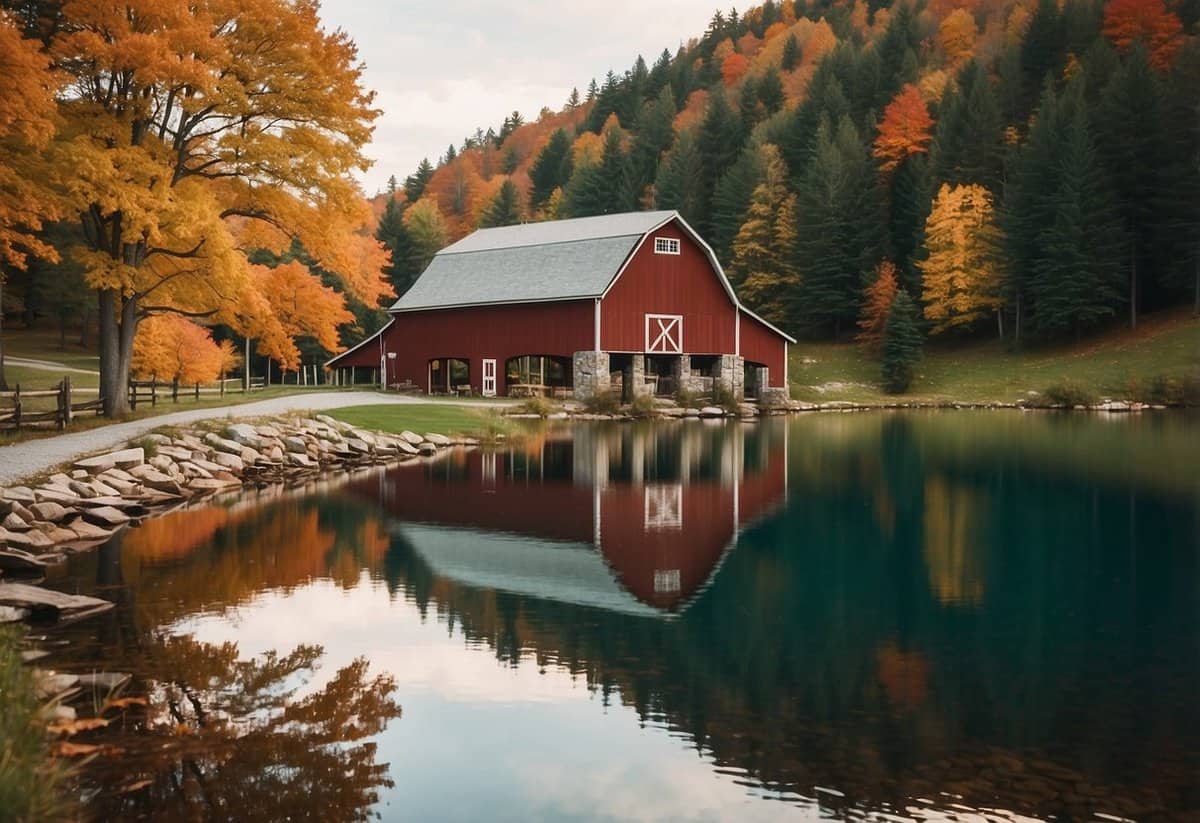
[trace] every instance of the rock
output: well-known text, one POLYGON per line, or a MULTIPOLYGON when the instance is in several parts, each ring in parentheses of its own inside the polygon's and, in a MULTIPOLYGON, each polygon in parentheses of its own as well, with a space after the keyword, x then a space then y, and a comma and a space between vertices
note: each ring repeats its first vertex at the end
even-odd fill
POLYGON ((290 453, 288 455, 288 462, 290 465, 307 468, 316 465, 314 460, 306 454, 290 453))
POLYGON ((145 487, 151 489, 171 495, 179 495, 181 490, 179 483, 169 475, 165 474, 150 466, 135 466, 135 474, 145 487))
POLYGON ((103 478, 105 482, 111 483, 114 479, 123 481, 129 483, 136 483, 136 478, 127 471, 119 468, 112 468, 100 473, 99 477, 103 478))
POLYGON ((0 605, 0 624, 19 622, 29 616, 29 611, 24 609, 0 605))
POLYGON ((68 490, 52 487, 42 487, 35 490, 34 495, 38 502, 54 502, 66 506, 74 506, 79 504, 81 498, 68 490))
POLYGON ((288 452, 295 453, 307 453, 307 441, 303 438, 296 436, 287 436, 283 438, 283 443, 288 452))
POLYGON ((51 722, 69 723, 77 719, 77 715, 76 710, 68 705, 60 703, 46 707, 43 711, 43 715, 46 721, 51 722))
POLYGON ((85 519, 71 524, 68 531, 74 532, 78 540, 86 542, 99 541, 108 539, 112 534, 113 530, 88 522, 85 519))
POLYGON ((284 458, 284 451, 280 445, 276 444, 271 447, 266 453, 267 457, 273 462, 278 463, 282 462, 284 458))
POLYGON ((97 492, 88 484, 73 479, 68 482, 67 486, 70 491, 82 498, 90 498, 99 496, 97 492))
POLYGON ((169 458, 177 462, 186 461, 190 461, 193 457, 193 450, 188 448, 181 447, 170 445, 172 446, 162 446, 158 448, 158 454, 169 458))
POLYGON ((240 485, 240 481, 234 480, 224 480, 213 478, 207 478, 197 477, 189 482, 188 487, 198 491, 207 492, 217 491, 233 486, 240 485))
POLYGON ((166 474, 170 474, 172 469, 175 465, 174 460, 163 454, 157 454, 147 461, 149 465, 166 474))
POLYGON ((118 477, 102 475, 104 479, 104 485, 113 490, 113 496, 122 495, 133 496, 139 493, 141 488, 140 484, 136 482, 129 482, 118 477))
POLYGON ((47 548, 55 544, 41 529, 31 529, 25 532, 6 531, 4 538, 6 544, 11 548, 16 548, 24 550, 47 548))
POLYGON ((91 474, 97 474, 113 468, 126 470, 132 467, 142 465, 145 459, 144 448, 138 447, 108 453, 83 459, 75 462, 73 466, 87 471, 91 474))
POLYGON ((434 443, 430 442, 423 442, 417 447, 419 454, 426 455, 435 454, 438 449, 434 443))
POLYGON ((97 478, 92 478, 87 485, 95 494, 91 497, 109 497, 120 496, 121 492, 114 487, 101 481, 97 478))
POLYGON ((69 485, 73 478, 66 474, 61 472, 50 475, 49 479, 49 483, 58 488, 69 490, 69 485))
POLYGON ((439 447, 445 447, 451 445, 451 439, 445 436, 437 433, 427 433, 424 438, 425 442, 433 443, 435 445, 439 447))
POLYGON ((205 434, 203 439, 205 443, 220 452, 222 452, 240 457, 243 447, 241 444, 221 437, 211 432, 205 434))
POLYGON ((0 527, 8 530, 23 531, 28 530, 30 525, 28 521, 19 516, 16 512, 10 512, 0 524, 0 527))
MULTIPOLYGON (((7 574, 30 575, 39 575, 44 572, 45 564, 28 553, 17 549, 0 549, 0 570, 7 574)), ((4 540, 5 534, 0 529, 0 540, 4 540)))
POLYGON ((415 455, 419 453, 418 448, 406 441, 398 441, 396 444, 397 449, 402 453, 410 455, 415 455))
MULTIPOLYGON (((40 699, 46 699, 59 695, 78 684, 79 676, 63 673, 58 673, 48 670, 36 670, 35 675, 35 691, 40 699)), ((72 709, 72 720, 74 714, 72 709)))
POLYGON ((262 447, 262 438, 254 426, 246 423, 233 423, 226 427, 225 432, 229 439, 243 445, 254 449, 258 449, 262 447))
MULTIPOLYGON (((47 524, 50 528, 45 528, 43 532, 53 545, 75 541, 79 539, 77 534, 71 529, 51 524, 47 524)), ((37 528, 42 528, 42 524, 35 524, 37 528)))
POLYGON ((698 408, 694 408, 690 407, 684 409, 684 417, 698 418, 701 414, 701 410, 698 408))
POLYGON ((35 496, 32 490, 27 487, 21 486, 14 486, 3 490, 2 494, 6 500, 20 502, 18 503, 28 504, 36 502, 35 496))
POLYGON ((167 435, 155 432, 145 435, 143 439, 148 442, 152 443, 157 446, 169 445, 172 441, 167 435))
POLYGON ((94 498, 83 502, 80 510, 81 514, 86 514, 86 510, 106 507, 111 507, 123 512, 131 517, 142 517, 149 513, 149 509, 139 501, 116 497, 106 497, 102 498, 94 498))
POLYGON ((414 446, 418 446, 426 439, 408 430, 405 430, 398 436, 403 440, 414 446))
POLYGON ((60 523, 73 513, 61 505, 54 502, 47 501, 36 503, 29 507, 34 516, 39 520, 55 523, 60 523))
POLYGON ((211 479, 212 473, 191 462, 180 462, 179 467, 187 478, 192 479, 198 478, 211 479))
POLYGON ((242 460, 244 465, 254 465, 261 461, 262 456, 256 449, 247 446, 242 449, 239 455, 242 460))
POLYGON ((725 411, 719 407, 711 406, 706 406, 698 410, 699 417, 706 418, 725 417, 725 411))
POLYGON ((348 447, 353 450, 362 454, 369 454, 371 450, 371 446, 363 440, 358 438, 348 438, 345 442, 348 447))
POLYGON ((260 437, 277 439, 283 436, 282 432, 274 426, 268 425, 260 425, 255 427, 255 430, 260 437))
POLYGON ((245 466, 240 456, 221 452, 219 452, 213 455, 213 462, 221 468, 228 470, 239 475, 244 471, 245 466))
POLYGON ((101 526, 113 527, 125 524, 131 520, 130 516, 114 507, 110 506, 96 507, 83 510, 83 517, 86 522, 101 526))
POLYGON ((57 615, 66 615, 100 609, 107 610, 113 608, 113 603, 95 597, 67 594, 36 586, 14 583, 0 583, 0 605, 30 609, 36 613, 39 609, 48 610, 57 615))

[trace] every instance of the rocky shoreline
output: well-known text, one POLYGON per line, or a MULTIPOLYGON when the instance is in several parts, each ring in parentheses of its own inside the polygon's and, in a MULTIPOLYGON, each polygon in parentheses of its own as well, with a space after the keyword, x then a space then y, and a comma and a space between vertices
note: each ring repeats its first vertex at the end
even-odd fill
POLYGON ((475 445, 478 441, 429 433, 422 435, 407 431, 394 435, 367 431, 324 415, 273 419, 264 423, 210 421, 183 429, 147 435, 128 448, 87 457, 37 483, 0 489, 0 623, 73 619, 105 611, 112 604, 62 594, 28 584, 41 578, 48 567, 65 561, 68 556, 100 545, 120 530, 193 501, 238 490, 303 484, 327 471, 345 471, 431 456, 453 445, 475 445))

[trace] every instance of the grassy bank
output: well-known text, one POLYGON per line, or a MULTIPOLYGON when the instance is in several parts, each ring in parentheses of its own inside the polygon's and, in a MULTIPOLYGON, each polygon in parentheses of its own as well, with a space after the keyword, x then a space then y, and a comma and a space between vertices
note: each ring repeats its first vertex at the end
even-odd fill
MULTIPOLYGON (((1156 377, 1179 377, 1200 372, 1200 320, 1185 311, 1146 318, 1136 331, 1123 330, 1077 344, 1010 351, 1004 342, 992 341, 953 345, 929 344, 910 391, 902 398, 917 401, 1012 402, 1066 381, 1094 395, 1122 399, 1136 399, 1156 377)), ((840 400, 866 402, 895 399, 879 390, 879 363, 851 344, 801 342, 791 347, 789 374, 794 398, 812 402, 840 400)))
POLYGON ((397 433, 407 430, 422 434, 430 432, 471 436, 489 436, 499 432, 507 432, 512 423, 499 417, 498 410, 485 407, 459 405, 450 403, 418 403, 397 405, 364 405, 339 408, 324 412, 330 416, 364 429, 393 433, 397 433))
POLYGON ((31 671, 22 663, 18 641, 19 636, 11 627, 0 628, 0 763, 0 820, 31 821, 62 819, 65 809, 61 788, 65 772, 62 765, 50 757, 45 721, 41 715, 41 703, 36 699, 31 671))

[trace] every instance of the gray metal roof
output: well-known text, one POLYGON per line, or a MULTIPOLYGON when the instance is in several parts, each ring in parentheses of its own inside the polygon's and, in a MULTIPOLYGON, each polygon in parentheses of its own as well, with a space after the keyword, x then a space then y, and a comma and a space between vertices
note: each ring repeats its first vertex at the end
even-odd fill
POLYGON ((670 210, 616 214, 478 230, 439 252, 416 282, 392 307, 396 312, 467 305, 591 298, 600 297, 644 234, 678 215, 670 210))

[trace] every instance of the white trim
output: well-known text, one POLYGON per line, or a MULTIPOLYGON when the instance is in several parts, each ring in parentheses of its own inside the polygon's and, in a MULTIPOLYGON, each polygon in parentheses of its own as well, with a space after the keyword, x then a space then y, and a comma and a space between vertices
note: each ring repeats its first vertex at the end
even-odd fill
POLYGON ((497 393, 497 361, 493 358, 482 358, 481 381, 481 395, 487 397, 494 397, 497 393), (491 375, 488 374, 489 368, 489 363, 491 367, 491 375), (488 387, 490 379, 490 389, 488 387))
POLYGON ((594 303, 594 347, 593 351, 597 352, 601 352, 601 301, 598 297, 594 303))
POLYGON ((785 389, 789 389, 788 378, 789 343, 785 342, 783 364, 783 386, 785 389))
POLYGON ((681 254, 681 245, 679 239, 675 238, 660 236, 654 238, 654 254, 674 255, 677 256, 681 254))
POLYGON ((684 351, 683 328, 683 315, 656 314, 646 313, 644 317, 645 331, 645 352, 655 354, 680 354, 684 351), (657 328, 652 331, 652 320, 657 322, 657 328), (665 348, 674 342, 674 348, 665 348), (664 348, 655 348, 661 343, 664 348), (671 321, 666 324, 662 321, 671 321))
POLYGON ((740 306, 735 308, 735 356, 741 356, 741 338, 740 319, 742 312, 740 306))
MULTIPOLYGON (((395 321, 395 317, 391 317, 387 323, 373 335, 365 339, 359 343, 343 352, 332 357, 324 363, 325 367, 329 367, 338 360, 356 351, 382 335, 392 326, 395 321)), ((382 341, 380 342, 382 354, 382 341)), ((339 368, 351 368, 349 367, 336 367, 339 368)))

